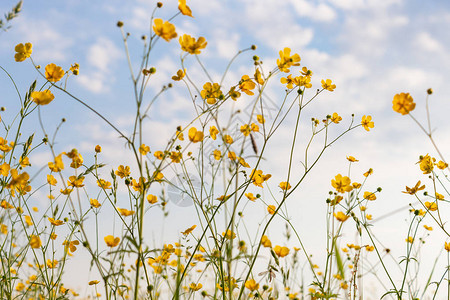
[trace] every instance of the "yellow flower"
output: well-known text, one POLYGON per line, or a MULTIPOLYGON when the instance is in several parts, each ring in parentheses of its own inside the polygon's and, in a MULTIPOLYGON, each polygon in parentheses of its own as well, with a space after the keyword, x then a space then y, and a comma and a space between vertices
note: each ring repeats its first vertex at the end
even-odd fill
POLYGON ((57 260, 53 260, 47 259, 46 262, 47 267, 50 269, 52 269, 56 267, 58 263, 58 261, 57 260))
POLYGON ((393 110, 404 115, 409 114, 410 111, 414 110, 414 109, 416 105, 413 101, 414 101, 412 97, 409 93, 401 93, 395 95, 392 102, 393 104, 393 110))
POLYGON ((108 247, 116 247, 119 243, 120 242, 120 238, 119 237, 115 237, 111 235, 109 235, 104 237, 104 240, 108 247))
POLYGON ((254 279, 250 279, 245 282, 245 287, 251 291, 254 291, 259 289, 259 285, 254 279))
POLYGON ((291 49, 286 47, 281 51, 279 52, 280 58, 281 59, 277 59, 277 65, 280 71, 287 73, 291 70, 288 69, 292 66, 299 66, 301 58, 298 54, 290 55, 291 49))
POLYGON ((117 171, 115 171, 115 174, 121 178, 127 177, 131 174, 129 166, 126 166, 120 165, 117 171))
POLYGON ((445 242, 445 246, 444 246, 446 251, 450 252, 450 243, 445 242))
POLYGON ((328 79, 327 78, 325 82, 325 80, 321 80, 321 82, 323 89, 330 91, 335 91, 333 90, 337 87, 336 86, 335 84, 332 84, 332 80, 328 79))
POLYGON ((25 43, 25 45, 21 43, 15 46, 15 50, 16 52, 15 57, 15 61, 17 62, 21 62, 23 61, 27 58, 31 56, 32 52, 32 44, 30 43, 25 43))
POLYGON ((246 168, 249 168, 250 166, 245 160, 244 158, 240 157, 238 159, 239 164, 246 168))
POLYGON ((181 233, 186 236, 187 235, 191 233, 196 227, 196 225, 193 225, 193 226, 187 229, 183 232, 181 233))
POLYGON ((294 84, 300 87, 304 86, 306 88, 311 88, 312 86, 311 81, 311 77, 307 76, 298 76, 293 79, 294 84))
POLYGON ((246 193, 245 196, 251 201, 255 201, 257 198, 252 194, 254 193, 246 193))
POLYGON ((430 157, 428 154, 427 155, 421 158, 420 161, 420 168, 422 172, 423 170, 423 174, 427 174, 431 173, 434 167, 435 158, 430 157))
POLYGON ((232 230, 227 230, 227 231, 222 233, 222 236, 225 238, 230 240, 235 238, 236 237, 236 233, 231 231, 232 230))
POLYGON ((251 129, 249 125, 248 124, 244 124, 246 125, 242 125, 240 128, 241 133, 242 132, 244 136, 248 136, 250 133, 251 129))
POLYGON ((40 248, 42 244, 40 237, 35 235, 31 235, 30 238, 30 239, 29 243, 32 248, 40 248))
POLYGON ((257 121, 262 124, 266 123, 265 122, 265 118, 261 115, 257 115, 257 121))
POLYGON ((64 153, 62 153, 55 157, 55 162, 49 162, 48 165, 50 170, 54 172, 59 172, 64 169, 64 165, 62 159, 62 154, 64 153))
POLYGON ((365 114, 362 118, 361 124, 367 132, 368 130, 369 132, 370 128, 374 128, 374 123, 372 120, 371 122, 372 118, 371 116, 367 116, 366 118, 365 114))
POLYGON ((229 95, 232 99, 232 100, 236 101, 241 95, 241 93, 240 92, 235 90, 237 88, 234 86, 232 87, 231 87, 228 93, 229 95))
POLYGON ((218 98, 219 100, 223 99, 223 94, 218 83, 213 83, 212 85, 209 81, 203 85, 203 89, 201 92, 201 97, 206 100, 207 103, 212 105, 216 103, 218 98))
POLYGON ((280 182, 279 187, 283 190, 289 190, 291 187, 291 185, 287 182, 280 182))
POLYGON ((362 175, 365 177, 367 177, 372 174, 373 174, 373 169, 372 168, 368 168, 370 169, 362 175))
POLYGON ((88 285, 95 285, 101 282, 97 280, 91 280, 93 281, 89 281, 88 285))
POLYGON ((275 214, 276 210, 276 207, 273 205, 269 205, 267 208, 268 213, 272 215, 275 214))
POLYGON ((4 164, 0 165, 0 174, 3 176, 8 176, 10 168, 10 165, 6 163, 2 163, 4 164))
POLYGON ((271 248, 272 246, 271 242, 267 236, 266 235, 262 235, 264 236, 261 239, 261 243, 264 247, 271 248))
POLYGON ((287 247, 282 246, 284 247, 282 247, 277 245, 277 246, 274 247, 273 250, 277 256, 282 257, 284 257, 288 255, 290 251, 291 250, 287 247))
POLYGON ((50 185, 55 186, 57 183, 57 181, 53 175, 47 175, 47 181, 50 185))
POLYGON ((128 210, 124 208, 118 208, 117 206, 117 209, 121 215, 127 217, 125 216, 129 216, 135 214, 135 211, 128 210))
POLYGON ((432 231, 433 229, 431 226, 423 225, 424 228, 429 231, 432 231))
POLYGON ((229 135, 224 135, 223 138, 224 142, 228 144, 232 144, 233 142, 233 138, 229 135))
POLYGON ((150 204, 154 204, 158 202, 156 201, 158 201, 157 196, 150 194, 147 196, 147 200, 150 204))
POLYGON ((191 54, 201 54, 200 49, 204 49, 207 45, 207 43, 204 37, 200 37, 196 42, 195 38, 190 36, 190 35, 185 34, 182 36, 180 36, 179 40, 181 47, 182 50, 191 54))
POLYGON ((435 195, 435 196, 437 200, 444 200, 444 196, 441 194, 436 192, 435 195))
POLYGON ((348 161, 352 162, 356 162, 360 161, 352 156, 347 156, 349 157, 346 157, 348 161))
POLYGON ((257 186, 262 187, 262 183, 268 180, 271 176, 270 174, 264 175, 263 174, 261 170, 259 170, 253 169, 251 173, 250 178, 252 180, 253 184, 257 186))
POLYGON ((338 213, 333 213, 333 214, 337 220, 341 222, 345 222, 349 217, 349 216, 345 214, 341 211, 336 212, 338 213))
POLYGON ((31 94, 32 101, 36 103, 38 105, 46 105, 53 101, 54 100, 54 96, 51 92, 50 90, 46 90, 42 91, 33 91, 31 94))
POLYGON ((53 225, 55 226, 59 226, 64 224, 64 222, 60 220, 55 220, 54 218, 48 217, 48 221, 53 225))
POLYGON ((157 35, 164 39, 164 40, 168 42, 172 39, 176 37, 177 37, 177 33, 175 31, 175 26, 168 21, 163 22, 163 20, 159 18, 158 18, 154 20, 154 24, 153 29, 156 35, 157 35))
POLYGON ((84 176, 77 178, 77 176, 70 176, 68 181, 67 182, 68 186, 77 187, 77 188, 82 187, 84 186, 83 182, 85 178, 84 176))
POLYGON ((196 131, 198 130, 194 127, 193 127, 189 129, 188 134, 189 140, 194 143, 195 143, 199 142, 203 140, 204 135, 202 131, 196 131))
POLYGON ((213 156, 215 160, 220 160, 222 155, 221 156, 221 151, 216 149, 216 150, 213 151, 213 156))
POLYGON ((90 205, 95 208, 97 208, 101 206, 101 205, 98 201, 97 199, 90 199, 90 205))
POLYGON ((345 176, 344 177, 340 174, 339 174, 335 176, 335 179, 332 179, 331 182, 332 185, 339 193, 350 192, 353 188, 352 184, 351 186, 351 181, 349 177, 345 176))
POLYGON ((264 78, 263 78, 259 68, 255 70, 254 78, 257 83, 261 85, 264 84, 264 78))
POLYGON ((376 200, 376 195, 373 193, 367 191, 365 192, 364 193, 364 199, 370 200, 371 201, 376 200))
POLYGON ((173 163, 180 163, 180 162, 182 158, 182 153, 177 151, 172 151, 170 155, 170 159, 171 159, 173 163))
POLYGON ((156 151, 154 154, 154 155, 157 159, 162 160, 164 157, 164 153, 161 151, 156 151))
POLYGON ((77 247, 75 246, 79 245, 79 241, 78 240, 70 241, 65 240, 65 241, 61 244, 65 246, 65 251, 68 252, 69 255, 72 255, 71 252, 75 252, 77 249, 77 247))
POLYGON ((190 8, 186 4, 186 0, 178 0, 178 8, 183 15, 186 15, 192 17, 192 12, 190 8))
POLYGON ((342 119, 341 115, 340 117, 335 111, 331 117, 331 121, 334 123, 338 124, 342 119))
POLYGON ((217 128, 215 126, 211 126, 209 131, 210 133, 211 138, 214 140, 216 140, 217 135, 219 132, 217 128))
POLYGON ((243 92, 250 96, 255 94, 250 90, 253 90, 256 86, 256 84, 250 79, 248 75, 243 75, 239 83, 239 87, 241 90, 243 92))
POLYGON ((448 167, 448 164, 442 161, 440 161, 436 164, 437 168, 438 168, 442 170, 443 170, 448 167))
POLYGON ((149 151, 150 153, 150 147, 144 144, 143 144, 139 147, 139 151, 142 155, 146 155, 149 151))
POLYGON ((288 89, 292 89, 293 88, 294 80, 295 79, 293 79, 291 74, 290 74, 286 77, 282 77, 280 80, 280 81, 282 84, 286 84, 286 88, 288 89))
POLYGON ((26 226, 30 226, 34 224, 32 220, 31 216, 25 215, 24 217, 25 219, 25 223, 28 225, 26 226))
POLYGON ((97 184, 100 188, 105 189, 111 189, 111 182, 107 181, 103 179, 98 179, 97 182, 97 184))
POLYGON ((181 81, 185 76, 185 70, 178 69, 180 70, 177 71, 177 75, 172 76, 172 80, 177 81, 181 81))
POLYGON ((196 291, 200 290, 202 288, 202 284, 201 283, 195 284, 196 283, 191 283, 189 287, 191 290, 196 291))
POLYGON ((413 243, 414 239, 414 238, 410 236, 406 239, 404 240, 408 243, 413 243))
POLYGON ((231 151, 229 152, 228 153, 228 158, 231 160, 235 161, 237 158, 236 154, 234 153, 236 152, 231 151))
POLYGON ((63 69, 59 66, 58 66, 53 63, 49 64, 45 67, 45 76, 47 80, 53 82, 57 82, 62 79, 65 73, 63 69))
POLYGON ((79 73, 79 67, 80 67, 78 63, 74 63, 76 64, 71 65, 70 70, 74 75, 78 75, 79 73))
POLYGON ((164 177, 163 173, 156 171, 153 174, 153 178, 157 181, 162 181, 162 180, 164 177))
POLYGON ((436 211, 438 208, 436 203, 434 202, 430 202, 426 201, 424 204, 427 209, 431 211, 436 211))

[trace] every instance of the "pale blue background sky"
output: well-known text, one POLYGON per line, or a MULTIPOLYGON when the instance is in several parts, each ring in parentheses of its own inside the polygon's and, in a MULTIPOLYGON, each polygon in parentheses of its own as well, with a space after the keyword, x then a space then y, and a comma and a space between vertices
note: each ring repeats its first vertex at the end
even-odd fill
MULTIPOLYGON (((346 155, 352 155, 360 159, 353 172, 357 178, 371 166, 375 171, 367 189, 383 186, 383 191, 370 209, 374 219, 407 204, 411 199, 401 192, 405 185, 411 186, 419 179, 426 181, 415 164, 420 154, 434 153, 428 140, 409 119, 391 111, 393 94, 409 91, 417 102, 416 116, 424 121, 424 102, 427 88, 432 87, 435 92, 430 101, 436 138, 444 153, 450 149, 449 125, 447 113, 450 109, 448 77, 450 73, 450 62, 448 55, 450 48, 450 5, 449 1, 389 0, 332 0, 312 1, 300 0, 278 1, 263 0, 229 1, 187 1, 196 19, 180 16, 173 21, 179 35, 183 33, 206 37, 208 45, 202 56, 217 81, 229 59, 240 49, 256 44, 258 49, 239 58, 226 83, 233 83, 251 70, 251 55, 258 54, 269 71, 274 65, 280 49, 287 47, 300 54, 303 64, 314 71, 313 82, 317 86, 321 79, 331 78, 337 86, 336 92, 321 95, 313 109, 307 112, 307 119, 337 112, 348 122, 351 113, 355 113, 357 121, 364 114, 372 115, 376 126, 369 134, 361 129, 351 133, 331 149, 302 190, 288 205, 297 228, 309 228, 304 233, 305 240, 311 244, 311 252, 323 250, 324 238, 318 240, 315 229, 324 230, 313 221, 324 214, 324 203, 333 175, 347 171, 346 155)), ((156 1, 25 1, 20 17, 14 20, 10 31, 0 33, 0 65, 10 72, 24 92, 37 75, 30 66, 30 62, 14 63, 14 46, 21 42, 32 42, 34 62, 43 65, 53 62, 66 68, 76 61, 81 65, 79 77, 69 79, 69 90, 103 113, 121 128, 129 129, 134 103, 120 32, 115 25, 119 19, 125 23, 125 30, 131 32, 130 45, 134 61, 137 65, 141 53, 140 36, 148 33, 150 15, 156 1)), ((90 113, 66 96, 56 92, 56 100, 42 111, 47 126, 52 129, 63 116, 68 120, 60 135, 60 145, 76 146, 81 152, 92 151, 93 146, 100 144, 104 147, 103 159, 114 166, 123 163, 121 157, 125 150, 112 131, 90 113)), ((181 121, 190 119, 186 112, 191 106, 182 89, 175 89, 156 103, 154 116, 146 129, 149 134, 147 144, 154 149, 164 146, 166 138, 181 121)), ((153 64, 158 71, 148 93, 149 97, 179 69, 180 50, 175 39, 171 44, 161 41, 156 48, 153 64)), ((380 235, 384 236, 397 257, 402 254, 407 227, 406 213, 400 213, 377 223, 380 235), (402 229, 392 234, 393 227, 402 229)), ((290 134, 293 120, 287 120, 286 126, 279 132, 278 148, 272 150, 273 156, 266 166, 274 176, 274 185, 283 179, 286 163, 283 159, 288 151, 283 142, 290 134)), ((14 112, 15 94, 6 76, 0 74, 0 105, 14 112)), ((182 230, 192 225, 196 218, 180 208, 172 207, 174 220, 183 220, 182 230)), ((167 20, 176 10, 176 1, 166 1, 157 16, 167 20)), ((268 92, 272 99, 282 99, 283 86, 274 82, 268 92)), ((17 1, 1 0, 0 12, 7 12, 17 1)), ((35 161, 49 161, 49 155, 40 153, 34 157, 35 161)), ((443 244, 444 239, 436 234, 436 249, 443 244)), ((168 236, 175 236, 179 230, 168 227, 168 236)), ((192 57, 187 65, 196 65, 192 57)), ((29 131, 36 128, 29 122, 29 131)))

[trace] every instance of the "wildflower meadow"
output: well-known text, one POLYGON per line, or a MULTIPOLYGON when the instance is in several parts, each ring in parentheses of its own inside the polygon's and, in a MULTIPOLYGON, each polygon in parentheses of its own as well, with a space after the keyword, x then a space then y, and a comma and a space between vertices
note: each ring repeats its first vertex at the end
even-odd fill
MULTIPOLYGON (((411 131, 416 142, 427 146, 428 152, 412 149, 416 158, 409 161, 408 182, 392 178, 398 166, 390 163, 387 172, 376 177, 377 169, 353 145, 363 145, 367 151, 392 147, 392 153, 406 151, 401 143, 372 144, 379 121, 357 98, 352 105, 343 105, 335 94, 341 87, 327 71, 303 56, 302 50, 280 44, 274 53, 261 53, 258 45, 248 38, 249 44, 239 49, 224 48, 226 60, 217 58, 216 46, 195 27, 197 12, 188 0, 171 3, 148 1, 152 10, 142 11, 147 23, 146 33, 134 32, 128 21, 115 20, 110 25, 123 49, 117 53, 112 47, 94 48, 102 53, 93 64, 106 66, 103 73, 96 76, 75 59, 69 64, 60 63, 59 57, 43 56, 33 40, 23 40, 7 47, 10 55, 0 61, 0 192, 0 299, 412 299, 450 299, 450 231, 448 227, 449 167, 446 161, 445 137, 435 135, 437 115, 442 113, 432 87, 419 84, 416 94, 397 84, 388 99, 377 99, 388 105, 392 124, 386 134, 401 136, 411 131), (122 57, 126 67, 117 71, 124 80, 102 84, 101 80, 113 75, 108 68, 108 55, 122 57), (77 86, 82 81, 92 90, 120 93, 120 101, 95 100, 77 86), (166 60, 166 53, 177 53, 166 60)), ((20 22, 26 1, 12 4, 0 22, 2 44, 20 22)), ((376 95, 378 88, 374 85, 369 92, 376 95)))

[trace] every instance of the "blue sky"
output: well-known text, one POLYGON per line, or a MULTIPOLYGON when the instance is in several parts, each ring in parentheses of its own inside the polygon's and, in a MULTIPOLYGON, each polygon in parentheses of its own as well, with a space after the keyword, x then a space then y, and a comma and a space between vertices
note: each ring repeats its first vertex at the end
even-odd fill
MULTIPOLYGON (((446 1, 390 0, 324 0, 320 1, 292 0, 283 1, 257 0, 203 1, 187 0, 195 19, 179 16, 173 21, 179 35, 183 33, 206 37, 208 45, 201 56, 215 78, 219 78, 228 60, 239 50, 256 43, 258 51, 243 53, 232 69, 226 83, 237 82, 241 75, 251 71, 251 56, 255 54, 261 57, 268 71, 274 66, 279 50, 288 47, 301 55, 302 63, 314 72, 313 82, 317 87, 321 79, 331 78, 337 86, 336 92, 321 95, 313 110, 307 112, 308 117, 321 117, 337 111, 348 122, 352 112, 358 121, 362 115, 372 114, 376 126, 369 134, 361 129, 351 133, 330 150, 297 197, 304 200, 288 204, 289 210, 295 213, 294 223, 301 228, 311 223, 311 210, 323 215, 324 203, 333 175, 347 171, 346 155, 353 155, 360 160, 352 173, 360 175, 371 166, 375 171, 369 185, 384 187, 371 211, 375 219, 412 201, 402 191, 405 185, 411 186, 420 179, 425 180, 415 164, 419 155, 429 153, 435 155, 430 143, 409 118, 392 112, 392 95, 401 92, 410 92, 417 103, 415 114, 419 120, 425 121, 424 104, 427 89, 432 87, 435 92, 430 101, 436 138, 444 154, 450 147, 449 126, 445 112, 450 110, 448 77, 450 66, 448 55, 450 48, 450 3, 446 1)), ((32 42, 34 61, 43 66, 52 62, 67 68, 76 61, 80 64, 80 75, 69 80, 69 89, 125 130, 129 129, 133 108, 132 89, 120 32, 115 23, 121 19, 132 36, 129 41, 134 65, 138 64, 141 51, 141 35, 148 34, 150 16, 156 1, 89 1, 85 0, 49 1, 25 1, 20 16, 13 21, 10 31, 0 33, 0 65, 9 71, 24 91, 37 76, 28 62, 14 63, 14 47, 17 43, 32 42)), ((125 150, 112 131, 92 114, 66 96, 56 93, 57 99, 42 111, 47 126, 54 128, 62 116, 68 120, 60 135, 61 144, 90 152, 97 143, 104 147, 104 160, 116 166, 125 150)), ((156 103, 154 116, 146 126, 149 136, 148 145, 155 149, 164 145, 166 139, 176 126, 190 117, 186 112, 189 105, 184 99, 183 89, 175 89, 156 103)), ((175 40, 168 44, 161 40, 152 55, 158 72, 150 86, 149 97, 165 83, 180 67, 180 51, 175 40)), ((281 129, 277 147, 272 150, 275 158, 266 164, 273 174, 282 176, 286 164, 282 159, 287 153, 282 140, 289 136, 293 120, 287 120, 286 127, 281 129)), ((12 87, 3 73, 0 77, 0 105, 13 112, 15 97, 12 87)), ((391 232, 394 223, 406 235, 405 211, 378 223, 381 234, 391 232)), ((163 1, 164 5, 156 16, 167 20, 176 11, 177 1, 163 1)), ((274 99, 281 99, 284 89, 281 84, 273 83, 268 93, 274 99)), ((0 12, 7 12, 17 1, 3 0, 0 4, 0 12)), ((305 231, 305 235, 318 250, 322 242, 314 240, 314 233, 305 231)), ((43 153, 38 153, 34 160, 44 162, 50 158, 43 153)), ((387 238, 387 244, 404 245, 402 240, 387 238)), ((174 216, 184 215, 181 209, 174 207, 174 216)), ((187 217, 185 228, 189 227, 194 220, 187 217)), ((192 58, 187 64, 194 66, 196 62, 192 58)), ((32 131, 36 128, 30 123, 28 130, 32 131)), ((437 245, 444 243, 440 236, 437 245)))

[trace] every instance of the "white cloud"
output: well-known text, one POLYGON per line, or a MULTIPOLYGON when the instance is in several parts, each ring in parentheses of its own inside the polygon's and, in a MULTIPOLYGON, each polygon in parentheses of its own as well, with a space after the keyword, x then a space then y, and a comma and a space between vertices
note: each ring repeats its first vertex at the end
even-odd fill
POLYGON ((112 70, 116 64, 117 59, 121 56, 121 52, 112 41, 104 37, 99 37, 94 44, 89 47, 86 54, 88 65, 85 72, 82 72, 77 78, 79 83, 88 90, 95 93, 107 92, 112 85, 111 83, 114 79, 112 70))
POLYGON ((315 21, 330 22, 336 19, 337 15, 336 13, 329 5, 322 3, 315 5, 310 1, 302 0, 291 0, 290 2, 299 16, 304 17, 311 19, 315 21))
POLYGON ((440 53, 443 51, 443 47, 441 43, 430 35, 428 32, 422 32, 418 34, 417 35, 415 39, 415 45, 421 49, 426 51, 429 52, 440 53))

